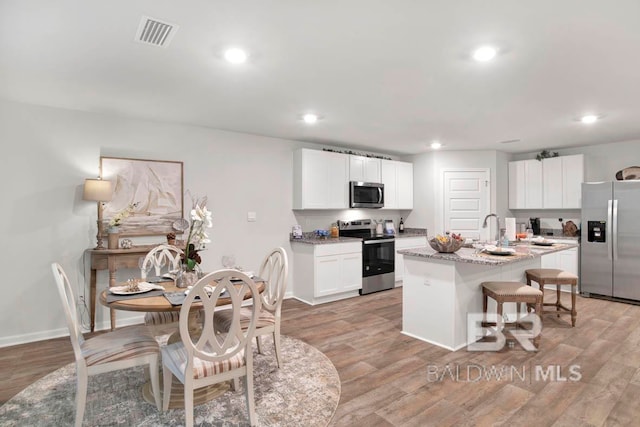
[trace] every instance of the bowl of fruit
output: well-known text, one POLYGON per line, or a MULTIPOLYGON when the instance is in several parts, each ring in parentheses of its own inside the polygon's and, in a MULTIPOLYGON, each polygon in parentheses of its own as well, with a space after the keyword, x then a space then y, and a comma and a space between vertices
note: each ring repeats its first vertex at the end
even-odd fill
POLYGON ((459 234, 446 232, 443 236, 439 234, 434 237, 429 239, 428 241, 431 247, 438 252, 445 253, 454 253, 462 247, 464 243, 464 239, 459 234))

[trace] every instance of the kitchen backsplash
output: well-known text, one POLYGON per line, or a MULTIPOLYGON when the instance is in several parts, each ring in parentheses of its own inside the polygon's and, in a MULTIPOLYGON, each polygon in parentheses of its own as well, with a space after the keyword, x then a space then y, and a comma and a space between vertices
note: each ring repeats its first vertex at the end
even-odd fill
POLYGON ((369 209, 346 209, 348 210, 324 211, 294 211, 294 216, 304 232, 308 232, 318 229, 329 229, 330 225, 340 220, 345 221, 349 221, 361 219, 384 220, 392 220, 397 232, 399 222, 402 215, 396 210, 391 211, 387 210, 369 209))
MULTIPOLYGON (((568 221, 572 221, 580 230, 580 218, 548 218, 540 217, 540 229, 541 235, 563 236, 563 225, 568 221)), ((516 217, 516 229, 519 230, 519 224, 523 224, 528 225, 529 221, 529 217, 516 217)))

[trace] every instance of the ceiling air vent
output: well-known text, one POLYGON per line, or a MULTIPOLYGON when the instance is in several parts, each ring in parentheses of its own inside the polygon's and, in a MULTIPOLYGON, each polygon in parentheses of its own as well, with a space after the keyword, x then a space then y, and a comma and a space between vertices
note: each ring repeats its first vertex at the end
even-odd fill
POLYGON ((163 47, 167 46, 175 34, 179 26, 161 21, 146 16, 142 16, 136 35, 136 41, 146 44, 163 47))

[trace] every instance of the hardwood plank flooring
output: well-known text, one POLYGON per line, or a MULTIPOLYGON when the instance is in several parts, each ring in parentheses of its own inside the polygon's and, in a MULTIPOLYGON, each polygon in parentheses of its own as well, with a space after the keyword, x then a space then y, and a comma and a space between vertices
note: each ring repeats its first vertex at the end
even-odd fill
MULTIPOLYGON (((572 426, 635 425, 640 417, 640 406, 634 401, 640 390, 640 306, 578 296, 578 315, 576 327, 571 329, 567 317, 545 316, 540 349, 537 353, 527 352, 517 346, 496 352, 448 351, 401 334, 402 318, 402 287, 392 290, 311 307, 294 299, 284 301, 282 333, 302 340, 323 351, 332 361, 341 377, 342 395, 331 426, 448 426, 505 425, 572 426), (572 365, 578 367, 581 377, 578 382, 569 379, 572 365)), ((68 337, 0 349, 0 404, 4 402, 37 379, 73 361, 73 354, 68 337)), ((550 292, 545 296, 552 300, 555 292, 550 292)))

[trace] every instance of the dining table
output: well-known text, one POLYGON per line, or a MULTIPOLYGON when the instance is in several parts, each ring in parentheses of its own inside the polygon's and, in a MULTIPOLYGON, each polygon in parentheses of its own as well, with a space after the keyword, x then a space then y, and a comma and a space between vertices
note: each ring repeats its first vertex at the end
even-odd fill
MULTIPOLYGON (((175 298, 185 292, 186 288, 178 288, 173 280, 159 281, 155 285, 161 285, 164 289, 157 289, 142 293, 129 295, 114 295, 109 288, 101 292, 99 299, 101 304, 111 309, 138 312, 179 312, 183 305, 176 303, 185 298, 175 298)), ((212 385, 194 390, 194 404, 198 405, 214 399, 225 392, 229 387, 229 382, 212 385)), ((182 383, 174 379, 172 383, 171 396, 169 403, 169 408, 184 408, 184 389, 182 383)), ((189 324, 192 330, 199 328, 198 314, 202 305, 201 303, 193 303, 190 309, 189 324)), ((143 387, 142 393, 145 400, 150 403, 155 405, 155 398, 149 381, 143 387)), ((258 292, 261 293, 265 290, 266 284, 264 280, 258 277, 253 277, 258 292)), ((231 298, 222 294, 217 300, 216 305, 222 307, 231 303, 231 298)), ((175 331, 167 340, 167 344, 181 340, 177 326, 175 331)), ((250 299, 251 295, 247 292, 243 299, 250 299)), ((126 286, 127 282, 117 285, 126 286)))

